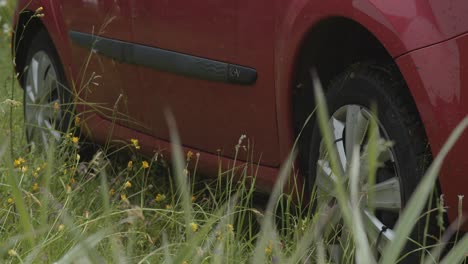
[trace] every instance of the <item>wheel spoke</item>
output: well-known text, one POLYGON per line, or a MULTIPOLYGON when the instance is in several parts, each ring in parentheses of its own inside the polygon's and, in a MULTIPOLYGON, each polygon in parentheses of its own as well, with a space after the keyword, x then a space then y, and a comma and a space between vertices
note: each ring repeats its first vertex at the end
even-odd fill
POLYGON ((25 90, 26 98, 26 103, 30 104, 35 102, 36 100, 37 95, 34 83, 34 76, 32 66, 31 66, 27 73, 27 78, 25 90))
POLYGON ((315 183, 318 189, 323 193, 330 196, 334 196, 334 183, 335 177, 333 173, 332 172, 330 165, 328 161, 320 160, 317 163, 317 172, 316 176, 315 183))
POLYGON ((57 142, 59 141, 61 137, 61 133, 56 130, 51 130, 50 132, 52 136, 56 139, 56 143, 57 142))
POLYGON ((334 143, 335 150, 338 156, 343 172, 346 168, 347 160, 346 155, 343 143, 343 134, 344 128, 345 126, 343 122, 334 117, 332 117, 332 119, 330 123, 331 129, 333 131, 334 139, 335 145, 334 143))
POLYGON ((402 209, 401 198, 400 184, 397 177, 393 177, 383 182, 375 184, 375 186, 370 188, 365 187, 366 191, 373 192, 373 203, 375 208, 377 209, 394 212, 398 212, 402 209))
POLYGON ((38 66, 39 68, 39 62, 37 59, 33 58, 31 62, 31 64, 29 70, 30 71, 32 76, 31 81, 33 94, 34 94, 37 99, 38 94, 39 84, 39 71, 38 66))
POLYGON ((346 145, 345 147, 347 160, 351 160, 352 151, 355 145, 361 145, 365 137, 367 130, 369 122, 368 120, 362 113, 361 107, 357 105, 351 105, 346 107, 346 112, 345 141, 346 145))
POLYGON ((363 210, 363 215, 367 228, 366 230, 372 247, 375 247, 380 253, 384 249, 386 245, 392 241, 394 237, 394 232, 390 229, 383 225, 381 221, 366 210, 363 210))
POLYGON ((42 54, 36 59, 38 60, 37 77, 37 98, 38 102, 42 103, 43 102, 47 102, 47 100, 50 95, 50 87, 48 87, 46 81, 46 77, 45 75, 50 63, 49 62, 47 58, 42 54))
POLYGON ((37 93, 38 99, 40 103, 46 103, 50 102, 52 93, 55 89, 56 88, 52 86, 51 80, 56 78, 54 77, 55 73, 53 69, 51 69, 51 63, 48 58, 44 56, 40 58, 39 71, 39 85, 37 93), (47 76, 45 76, 46 72, 47 70, 47 76))
MULTIPOLYGON (((59 132, 55 130, 54 125, 47 120, 45 120, 44 123, 45 126, 44 131, 47 134, 52 136, 55 140, 59 140, 61 136, 59 132)), ((49 138, 48 140, 50 140, 49 138)))

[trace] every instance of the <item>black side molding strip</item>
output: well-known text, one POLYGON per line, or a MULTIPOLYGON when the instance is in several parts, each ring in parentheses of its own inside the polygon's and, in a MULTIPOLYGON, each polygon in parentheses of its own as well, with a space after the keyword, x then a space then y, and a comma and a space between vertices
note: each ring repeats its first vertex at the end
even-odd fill
POLYGON ((220 61, 213 60, 177 52, 113 39, 101 37, 90 34, 74 31, 70 31, 69 35, 72 41, 76 44, 94 51, 100 54, 124 63, 139 65, 161 71, 169 72, 189 77, 207 80, 243 85, 250 85, 255 83, 257 78, 257 71, 252 68, 220 61))

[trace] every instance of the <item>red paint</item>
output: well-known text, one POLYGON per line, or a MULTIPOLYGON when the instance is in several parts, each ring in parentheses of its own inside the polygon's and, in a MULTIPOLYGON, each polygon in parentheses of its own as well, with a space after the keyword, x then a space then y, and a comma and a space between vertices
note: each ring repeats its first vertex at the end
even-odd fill
MULTIPOLYGON (((308 32, 323 19, 339 16, 358 22, 376 37, 396 61, 414 97, 428 136, 432 152, 436 155, 452 129, 468 112, 468 54, 468 37, 463 33, 468 32, 468 3, 464 0, 399 0, 391 1, 369 0, 278 0, 270 1, 262 0, 240 3, 223 0, 199 1, 195 4, 180 0, 127 0, 75 0, 59 1, 33 0, 27 8, 32 11, 43 5, 46 16, 42 19, 56 47, 70 82, 81 88, 86 78, 79 70, 89 52, 71 44, 67 34, 69 30, 89 32, 99 27, 108 17, 116 17, 101 35, 142 44, 188 53, 198 56, 249 66, 258 69, 258 79, 255 85, 246 87, 196 80, 119 63, 97 55, 93 56, 88 70, 103 76, 87 100, 106 103, 111 108, 121 93, 127 98, 118 106, 120 111, 129 115, 134 122, 118 120, 113 138, 120 139, 139 138, 144 152, 149 155, 159 147, 169 149, 169 137, 163 109, 169 108, 177 119, 182 140, 187 148, 196 149, 202 153, 200 163, 202 170, 216 174, 218 160, 225 164, 232 162, 234 147, 241 134, 247 134, 254 146, 255 160, 261 159, 257 185, 267 191, 274 185, 279 165, 288 155, 294 139, 291 121, 291 90, 299 49, 308 32), (222 157, 218 157, 218 148, 222 157)), ((468 198, 467 185, 468 159, 464 150, 468 148, 468 136, 466 131, 447 159, 439 180, 447 201, 451 220, 456 216, 457 194, 465 194, 468 198)), ((97 141, 105 141, 111 117, 92 115, 87 123, 97 141)), ((25 7, 31 0, 19 0, 19 8, 25 7)), ((468 212, 468 203, 464 202, 464 210, 468 212)))
POLYGON ((141 67, 139 71, 142 79, 141 85, 145 91, 138 112, 143 113, 153 113, 142 115, 142 122, 151 129, 151 135, 164 140, 170 139, 165 116, 165 109, 172 111, 178 123, 182 140, 187 146, 214 154, 219 152, 226 157, 233 158, 235 154, 233 148, 242 134, 248 135, 257 153, 255 160, 261 159, 262 164, 270 166, 280 165, 275 110, 274 73, 274 16, 263 11, 264 5, 261 1, 252 1, 246 5, 240 5, 236 2, 225 0, 210 0, 191 2, 180 0, 169 1, 134 1, 134 26, 135 42, 147 45, 213 59, 254 67, 259 73, 256 85, 247 87, 192 79, 141 67), (153 25, 150 31, 146 25, 153 25))
MULTIPOLYGON (((453 129, 468 113, 468 33, 451 40, 412 52, 401 57, 396 60, 412 92, 423 120, 433 153, 438 153, 453 129)), ((454 220, 458 214, 458 194, 467 196, 468 179, 467 175, 468 167, 468 156, 467 152, 468 142, 468 131, 465 131, 447 157, 439 177, 439 181, 447 203, 450 207, 448 211, 450 220, 454 220)), ((468 208, 464 200, 464 209, 468 208)))

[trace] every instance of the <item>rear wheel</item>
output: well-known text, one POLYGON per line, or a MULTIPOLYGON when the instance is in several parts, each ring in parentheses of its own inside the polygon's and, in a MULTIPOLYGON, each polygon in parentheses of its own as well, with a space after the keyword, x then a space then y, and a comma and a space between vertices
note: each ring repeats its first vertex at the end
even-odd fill
POLYGON ((70 122, 71 110, 71 97, 68 88, 65 87, 66 81, 62 66, 59 61, 57 54, 49 37, 46 31, 40 30, 34 37, 32 41, 32 45, 28 52, 23 80, 24 96, 24 110, 26 137, 31 147, 48 149, 50 142, 55 141, 55 144, 59 142, 63 132, 67 131, 70 122))
MULTIPOLYGON (((394 234, 393 229, 405 204, 408 200, 424 173, 431 159, 424 131, 411 98, 403 93, 406 88, 400 78, 388 68, 369 65, 355 65, 349 70, 337 77, 335 81, 331 84, 326 95, 329 111, 331 115, 329 122, 341 168, 346 172, 349 167, 353 146, 358 145, 360 149, 360 192, 364 198, 361 205, 361 210, 368 237, 377 257, 381 254, 384 247, 392 241, 394 234), (378 142, 393 142, 393 145, 381 144, 384 148, 378 157, 378 161, 381 165, 377 171, 376 182, 372 188, 367 185, 368 174, 367 167, 367 143, 370 120, 374 117, 370 110, 374 101, 378 107, 378 142), (368 195, 371 188, 374 194, 372 205, 375 211, 369 210, 368 195)), ((309 164, 309 171, 308 179, 310 191, 316 190, 318 204, 332 210, 337 204, 333 190, 333 177, 327 150, 324 145, 318 125, 314 126, 310 143, 309 164)), ((343 253, 343 239, 347 237, 346 228, 342 228, 342 221, 338 216, 331 224, 341 239, 330 241, 329 253, 331 258, 338 263, 347 262, 343 253)), ((424 241, 425 220, 417 222, 411 238, 421 243, 424 241)), ((414 244, 408 244, 406 252, 422 247, 414 244)), ((412 259, 418 258, 420 254, 415 253, 408 256, 412 259)), ((432 226, 433 219, 429 222, 432 226)))

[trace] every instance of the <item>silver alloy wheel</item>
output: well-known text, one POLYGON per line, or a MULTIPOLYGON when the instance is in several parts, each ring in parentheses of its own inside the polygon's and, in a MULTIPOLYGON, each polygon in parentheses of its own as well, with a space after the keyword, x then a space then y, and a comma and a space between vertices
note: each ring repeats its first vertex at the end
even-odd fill
POLYGON ((34 146, 40 145, 47 149, 51 140, 59 140, 61 136, 60 132, 56 130, 58 123, 59 125, 62 117, 60 102, 59 83, 57 80, 57 71, 55 67, 47 53, 43 51, 39 51, 33 55, 28 66, 25 87, 25 114, 25 122, 27 139, 34 146))
MULTIPOLYGON (((357 105, 345 105, 334 112, 329 122, 333 135, 335 145, 342 171, 346 176, 354 145, 360 146, 360 186, 362 215, 371 247, 376 248, 376 253, 381 252, 385 246, 393 240, 394 233, 391 227, 394 223, 389 223, 383 220, 386 214, 390 213, 397 218, 402 208, 402 197, 400 187, 401 182, 398 173, 398 168, 391 147, 385 147, 378 157, 378 162, 384 166, 385 171, 377 181, 373 188, 373 205, 375 209, 374 213, 367 209, 369 188, 366 183, 368 178, 368 169, 367 146, 366 137, 369 125, 369 121, 372 117, 370 111, 364 107, 357 105)), ((334 177, 328 157, 328 152, 322 140, 320 146, 315 183, 316 182, 319 207, 329 211, 338 206, 333 191, 334 177)), ((335 263, 341 263, 343 252, 339 243, 330 243, 328 251, 335 263)), ((379 142, 389 141, 389 137, 383 126, 379 122, 379 142)), ((330 224, 335 227, 340 225, 341 219, 339 215, 332 218, 330 224)), ((342 226, 341 243, 348 239, 346 228, 342 226)))

